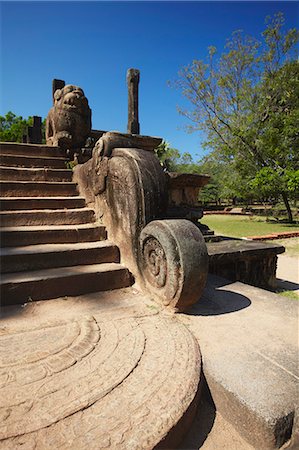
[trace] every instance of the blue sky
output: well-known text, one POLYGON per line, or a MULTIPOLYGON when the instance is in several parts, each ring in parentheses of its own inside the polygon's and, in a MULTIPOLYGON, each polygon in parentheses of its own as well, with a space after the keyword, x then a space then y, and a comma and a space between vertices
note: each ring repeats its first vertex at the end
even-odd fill
POLYGON ((239 29, 258 38, 265 27, 264 22, 266 16, 282 11, 285 16, 287 28, 298 26, 299 14, 299 2, 275 2, 271 1, 261 2, 220 1, 212 2, 159 2, 108 2, 12 2, 1 2, 1 100, 0 115, 10 110, 21 116, 38 115, 45 117, 51 106, 51 83, 53 78, 63 79, 67 82, 81 86, 87 95, 92 112, 92 122, 95 129, 126 131, 127 121, 127 101, 126 70, 131 67, 140 69, 141 75, 139 92, 140 100, 139 116, 142 134, 161 136, 182 152, 190 152, 196 161, 202 154, 199 134, 187 134, 183 126, 189 123, 176 111, 177 105, 189 107, 180 92, 168 87, 167 82, 175 80, 181 67, 190 63, 195 59, 205 59, 208 45, 214 45, 222 52, 226 40, 234 30, 239 29))

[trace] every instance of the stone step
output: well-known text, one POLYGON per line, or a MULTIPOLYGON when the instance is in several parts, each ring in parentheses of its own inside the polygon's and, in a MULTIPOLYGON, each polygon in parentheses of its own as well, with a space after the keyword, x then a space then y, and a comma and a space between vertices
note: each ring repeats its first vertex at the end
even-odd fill
POLYGON ((39 197, 60 196, 58 195, 66 196, 68 195, 73 196, 77 194, 77 187, 76 183, 68 182, 49 182, 37 181, 33 182, 29 181, 0 181, 0 188, 1 196, 6 197, 22 197, 26 196, 33 197, 39 197))
POLYGON ((4 166, 0 168, 0 180, 5 181, 68 181, 72 181, 72 170, 59 169, 43 168, 30 168, 10 167, 4 166))
POLYGON ((7 166, 12 167, 10 166, 25 167, 29 168, 32 167, 37 167, 44 168, 44 167, 65 169, 66 167, 67 159, 63 157, 45 157, 39 156, 41 157, 35 156, 17 156, 9 154, 3 154, 5 155, 0 154, 0 166, 7 166))
MULTIPOLYGON (((298 449, 298 444, 290 445, 286 444, 293 433, 298 435, 298 421, 296 424, 296 411, 298 407, 298 382, 299 378, 298 363, 299 346, 298 341, 298 301, 238 282, 233 282, 210 275, 202 299, 189 310, 188 314, 180 314, 176 317, 183 322, 198 340, 202 353, 203 369, 217 412, 232 424, 239 434, 246 439, 252 450, 266 450, 282 448, 292 450, 298 449)), ((231 446, 228 441, 224 447, 218 447, 213 441, 211 447, 203 445, 203 449, 244 449, 236 444, 231 446)))
POLYGON ((83 265, 118 262, 120 261, 119 250, 117 246, 107 240, 106 241, 65 244, 45 244, 20 247, 4 248, 0 249, 1 267, 2 273, 6 273, 24 271, 38 270, 50 268, 83 265))
POLYGON ((84 265, 71 267, 59 268, 54 268, 38 271, 18 272, 3 275, 1 279, 1 298, 2 306, 25 303, 32 300, 45 300, 65 296, 75 296, 93 292, 117 289, 127 287, 133 285, 133 278, 129 271, 122 265, 115 263, 106 263, 102 264, 84 265))
POLYGON ((106 239, 107 235, 105 226, 97 224, 89 224, 73 225, 55 225, 44 227, 46 226, 30 226, 8 227, 4 227, 0 228, 0 239, 2 247, 11 247, 28 245, 41 244, 64 243, 92 242, 106 239))
POLYGON ((8 227, 40 225, 65 225, 89 223, 95 221, 94 209, 84 208, 78 208, 76 209, 40 210, 12 211, 0 211, 0 222, 2 227, 8 227))
POLYGON ((29 144, 25 143, 5 142, 0 142, 0 153, 3 155, 12 155, 31 156, 40 157, 38 156, 57 157, 65 157, 64 151, 58 147, 49 146, 40 144, 29 144))
POLYGON ((13 210, 20 210, 43 209, 57 209, 68 208, 72 209, 77 208, 81 208, 85 206, 85 201, 84 197, 75 196, 73 197, 65 197, 59 196, 61 197, 4 197, 0 198, 0 206, 2 211, 13 210))

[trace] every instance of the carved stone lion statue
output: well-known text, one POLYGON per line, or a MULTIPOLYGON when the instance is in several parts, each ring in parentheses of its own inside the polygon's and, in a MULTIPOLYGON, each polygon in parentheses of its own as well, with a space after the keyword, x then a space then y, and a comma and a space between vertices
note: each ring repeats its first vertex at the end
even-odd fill
POLYGON ((83 147, 91 131, 91 111, 89 107, 87 98, 85 96, 83 91, 80 87, 72 85, 66 85, 61 89, 57 89, 54 94, 54 105, 49 111, 46 122, 46 139, 47 145, 54 146, 58 146, 72 152, 83 147))

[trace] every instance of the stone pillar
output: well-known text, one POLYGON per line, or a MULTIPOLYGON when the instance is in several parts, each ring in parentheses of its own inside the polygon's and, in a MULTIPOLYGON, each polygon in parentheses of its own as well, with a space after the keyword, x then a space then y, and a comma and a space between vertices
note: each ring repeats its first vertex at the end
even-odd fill
POLYGON ((140 70, 131 68, 127 72, 128 97, 128 123, 127 130, 128 134, 140 134, 140 127, 138 113, 138 88, 140 77, 140 70))
POLYGON ((41 144, 42 142, 42 118, 38 116, 33 116, 33 125, 34 126, 28 127, 28 132, 27 141, 28 143, 41 144))
POLYGON ((54 94, 57 89, 61 89, 65 86, 65 82, 64 80, 54 79, 53 78, 52 85, 52 89, 53 105, 54 103, 54 94))

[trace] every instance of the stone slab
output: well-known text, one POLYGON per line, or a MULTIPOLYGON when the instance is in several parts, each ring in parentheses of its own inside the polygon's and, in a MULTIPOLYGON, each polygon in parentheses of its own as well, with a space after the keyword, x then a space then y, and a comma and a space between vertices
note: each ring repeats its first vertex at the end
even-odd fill
POLYGON ((6 273, 33 270, 39 270, 48 268, 63 267, 90 264, 94 264, 116 262, 120 262, 119 250, 117 246, 107 240, 102 241, 65 244, 48 244, 32 245, 20 247, 8 247, 0 249, 0 261, 2 273, 6 273))
POLYGON ((62 149, 58 147, 48 146, 40 144, 31 144, 11 142, 0 142, 0 153, 4 155, 5 154, 17 155, 24 156, 37 156, 35 157, 45 156, 54 158, 55 157, 64 157, 65 159, 65 154, 62 149))
POLYGON ((94 210, 89 208, 82 208, 68 209, 62 208, 64 209, 44 209, 40 210, 36 209, 30 210, 25 210, 21 212, 19 210, 11 211, 0 211, 0 220, 2 227, 30 226, 55 225, 65 225, 90 223, 95 222, 95 217, 94 210))
POLYGON ((242 239, 231 239, 227 238, 216 242, 208 242, 207 245, 209 257, 209 271, 213 274, 234 281, 238 281, 266 289, 276 289, 276 277, 277 255, 284 252, 285 248, 281 245, 274 244, 270 243, 258 242, 242 239))
POLYGON ((36 181, 72 181, 72 170, 62 169, 40 168, 31 168, 11 167, 5 166, 0 168, 0 176, 1 180, 12 181, 20 180, 27 181, 25 180, 36 181))
POLYGON ((33 197, 37 196, 40 197, 46 196, 47 197, 52 195, 55 196, 66 196, 68 195, 73 196, 77 194, 77 187, 75 183, 71 182, 51 182, 37 181, 33 182, 29 181, 0 181, 0 185, 1 195, 4 197, 15 197, 19 196, 24 197, 24 196, 33 197))
POLYGON ((6 166, 31 167, 46 167, 66 169, 66 159, 63 157, 57 157, 27 156, 19 155, 15 156, 14 154, 0 154, 0 163, 2 166, 6 166))
POLYGON ((61 268, 53 268, 11 273, 2 275, 0 284, 1 290, 1 305, 11 305, 19 302, 23 303, 34 300, 46 300, 63 296, 76 295, 81 295, 86 293, 117 289, 127 287, 133 285, 133 277, 126 267, 117 263, 104 263, 100 264, 88 264, 72 266, 61 268))
POLYGON ((249 444, 236 430, 216 409, 207 386, 204 383, 201 393, 196 415, 194 420, 179 448, 183 450, 254 450, 254 447, 249 444))
POLYGON ((256 449, 271 449, 279 447, 291 437, 295 411, 298 406, 298 302, 280 296, 239 282, 231 283, 226 280, 210 275, 208 283, 201 301, 190 310, 189 314, 180 314, 180 318, 194 334, 200 344, 203 360, 203 370, 217 410, 227 421, 231 422, 244 438, 256 449))
POLYGON ((202 187, 206 185, 209 181, 211 177, 209 175, 205 175, 186 173, 168 172, 167 174, 169 178, 169 186, 172 188, 183 188, 188 186, 193 187, 202 187))
POLYGON ((72 243, 88 241, 95 241, 105 239, 107 236, 106 228, 104 226, 97 223, 91 224, 63 225, 33 226, 5 227, 0 228, 0 238, 2 247, 22 246, 26 245, 56 243, 72 243))
POLYGON ((1 197, 0 200, 1 210, 19 210, 42 209, 47 209, 76 208, 81 208, 85 206, 85 200, 83 197, 75 196, 71 197, 69 196, 67 197, 60 196, 56 197, 1 197))
POLYGON ((232 257, 246 253, 247 255, 254 254, 262 254, 266 252, 271 251, 276 254, 282 254, 285 250, 282 245, 269 243, 252 241, 248 240, 238 239, 229 239, 214 243, 209 243, 207 244, 209 256, 217 256, 221 255, 223 259, 232 257))
POLYGON ((176 448, 189 427, 194 415, 199 394, 201 366, 198 345, 190 332, 171 315, 162 315, 151 300, 132 289, 112 293, 92 294, 88 296, 32 303, 22 307, 4 308, 0 325, 0 369, 1 377, 0 396, 1 400, 0 449, 34 448, 40 450, 61 448, 66 449, 106 449, 117 450, 165 449, 176 448))

